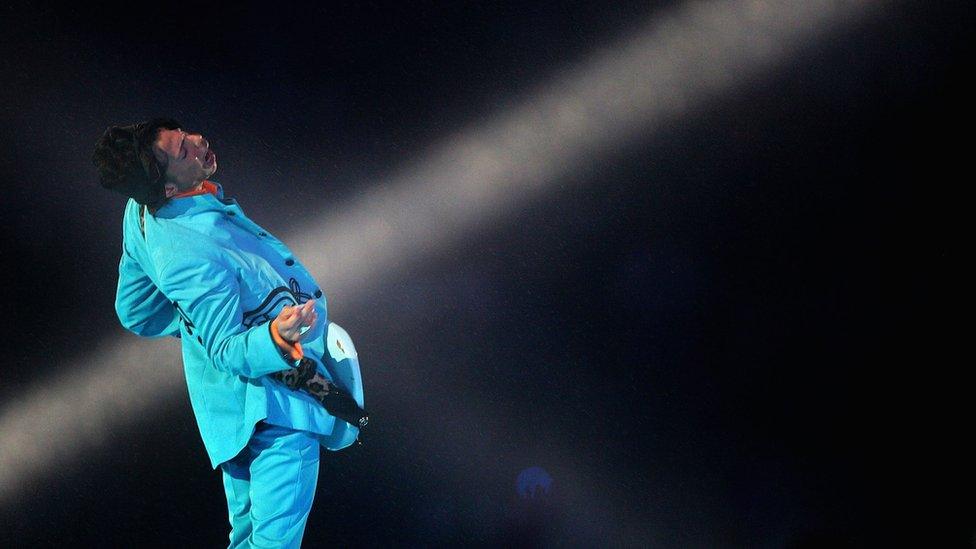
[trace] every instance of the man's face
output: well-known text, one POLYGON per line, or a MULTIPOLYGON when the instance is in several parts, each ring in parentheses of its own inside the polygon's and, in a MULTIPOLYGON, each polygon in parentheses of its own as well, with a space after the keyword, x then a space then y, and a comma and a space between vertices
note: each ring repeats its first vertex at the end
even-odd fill
POLYGON ((215 173, 217 166, 215 154, 210 150, 208 141, 199 134, 186 133, 181 129, 164 129, 160 130, 159 135, 153 146, 153 151, 157 159, 165 168, 165 188, 167 197, 195 187, 215 173))

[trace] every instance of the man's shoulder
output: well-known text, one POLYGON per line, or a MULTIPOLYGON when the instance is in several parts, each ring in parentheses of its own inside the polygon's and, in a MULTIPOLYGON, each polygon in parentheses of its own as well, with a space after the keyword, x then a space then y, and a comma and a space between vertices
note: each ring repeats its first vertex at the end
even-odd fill
POLYGON ((179 217, 170 219, 160 219, 146 220, 149 226, 147 244, 154 261, 158 265, 173 262, 184 262, 213 261, 219 259, 221 247, 215 239, 204 231, 197 230, 192 219, 179 217))
POLYGON ((213 278, 227 269, 226 261, 217 248, 212 246, 205 246, 196 245, 192 246, 180 247, 168 246, 160 247, 153 251, 153 260, 158 269, 161 279, 176 277, 183 277, 190 274, 199 278, 213 278))

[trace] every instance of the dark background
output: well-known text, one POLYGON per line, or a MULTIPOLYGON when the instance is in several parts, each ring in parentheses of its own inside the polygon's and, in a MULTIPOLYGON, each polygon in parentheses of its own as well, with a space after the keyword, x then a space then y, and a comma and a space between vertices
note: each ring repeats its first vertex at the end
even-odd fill
MULTIPOLYGON (((910 540, 966 547, 974 536, 971 405, 965 252, 971 158, 973 3, 893 2, 879 16, 804 49, 782 69, 640 140, 459 247, 428 258, 371 290, 367 306, 351 307, 330 293, 330 313, 356 340, 375 423, 366 445, 323 455, 317 497, 305 534, 305 546, 504 544, 715 546, 885 545, 910 540), (541 466, 554 478, 549 496, 525 501, 515 494, 515 475, 528 466, 541 466)), ((316 216, 315 206, 353 197, 451 131, 476 122, 555 72, 670 6, 670 2, 586 2, 332 7, 170 5, 146 12, 127 7, 47 9, 5 4, 0 11, 0 168, 3 259, 0 394, 4 401, 38 383, 57 382, 60 363, 84 354, 88 341, 125 336, 113 311, 123 199, 98 187, 89 159, 94 142, 106 126, 171 115, 207 136, 221 159, 217 179, 256 222, 278 233, 316 216)), ((0 510, 4 546, 222 546, 229 530, 220 475, 210 469, 184 392, 117 434, 102 451, 72 458, 0 510)))

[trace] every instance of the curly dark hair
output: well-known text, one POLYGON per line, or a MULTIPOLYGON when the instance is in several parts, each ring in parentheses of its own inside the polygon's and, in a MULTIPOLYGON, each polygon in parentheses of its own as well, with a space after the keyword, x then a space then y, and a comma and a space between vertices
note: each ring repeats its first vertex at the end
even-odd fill
POLYGON ((169 118, 156 118, 146 122, 125 126, 110 126, 96 142, 92 160, 98 171, 101 186, 132 198, 140 204, 146 205, 154 212, 167 201, 164 188, 165 166, 160 164, 154 155, 152 149, 161 129, 177 129, 182 127, 181 123, 169 118))

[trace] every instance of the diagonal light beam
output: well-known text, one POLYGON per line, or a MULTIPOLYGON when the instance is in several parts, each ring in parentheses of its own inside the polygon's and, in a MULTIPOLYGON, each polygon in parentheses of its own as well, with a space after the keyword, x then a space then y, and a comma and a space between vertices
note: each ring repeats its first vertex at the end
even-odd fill
MULTIPOLYGON (((612 151, 624 147, 775 69, 806 45, 878 11, 886 3, 849 0, 691 1, 652 18, 639 32, 591 54, 483 122, 448 135, 426 153, 360 195, 283 236, 326 290, 351 308, 365 299, 370 286, 363 281, 389 280, 399 268, 460 243, 464 239, 505 221, 509 214, 535 198, 556 190, 565 175, 593 168, 612 151)), ((40 386, 3 404, 0 414, 0 502, 5 504, 59 465, 83 454, 90 456, 100 451, 122 426, 139 424, 164 399, 184 390, 177 341, 142 340, 112 333, 113 341, 105 342, 84 357, 60 367, 58 386, 40 386)))

